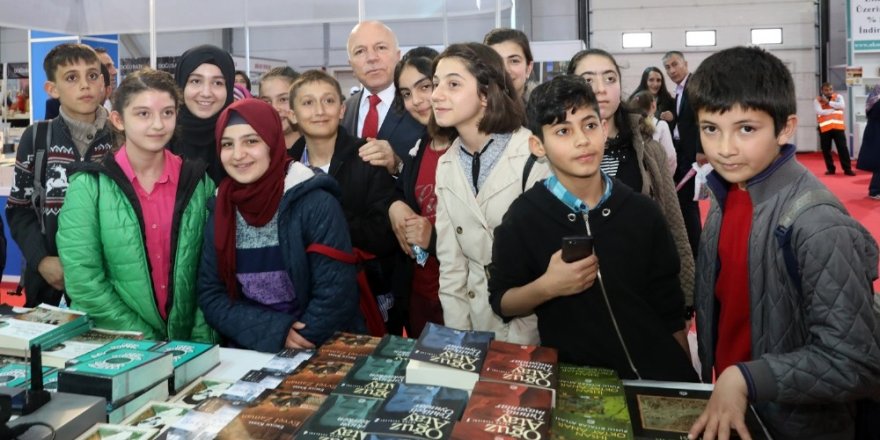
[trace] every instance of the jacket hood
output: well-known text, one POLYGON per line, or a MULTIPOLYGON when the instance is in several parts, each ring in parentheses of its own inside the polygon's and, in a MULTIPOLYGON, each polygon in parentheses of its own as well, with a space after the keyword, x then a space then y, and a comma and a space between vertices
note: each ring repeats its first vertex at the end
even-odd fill
POLYGON ((327 191, 337 199, 341 198, 341 193, 338 185, 335 179, 329 175, 322 172, 317 172, 297 161, 292 161, 289 166, 284 181, 284 193, 281 204, 281 209, 301 198, 306 194, 312 191, 319 190, 327 191))

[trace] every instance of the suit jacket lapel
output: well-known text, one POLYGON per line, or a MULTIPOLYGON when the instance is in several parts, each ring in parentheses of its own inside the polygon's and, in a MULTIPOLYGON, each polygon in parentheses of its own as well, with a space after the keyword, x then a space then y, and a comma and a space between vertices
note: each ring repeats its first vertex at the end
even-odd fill
POLYGON ((359 104, 363 94, 363 88, 362 90, 348 98, 345 102, 345 113, 343 118, 342 125, 348 132, 354 135, 359 135, 357 125, 359 109, 359 104))

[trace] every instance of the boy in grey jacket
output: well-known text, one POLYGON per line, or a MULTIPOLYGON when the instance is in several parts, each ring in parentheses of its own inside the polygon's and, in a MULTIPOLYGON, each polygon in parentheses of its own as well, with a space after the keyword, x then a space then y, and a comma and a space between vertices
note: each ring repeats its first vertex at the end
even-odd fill
POLYGON ((792 212, 792 204, 807 193, 829 194, 822 184, 794 158, 795 147, 789 143, 797 128, 794 84, 790 73, 778 58, 758 48, 737 47, 718 52, 704 61, 688 84, 688 93, 698 117, 703 150, 715 170, 708 179, 713 201, 703 231, 698 257, 695 297, 699 350, 705 382, 717 375, 714 391, 705 410, 689 432, 689 438, 726 438, 733 429, 743 438, 750 438, 743 422, 748 402, 753 404, 774 438, 851 439, 855 434, 855 401, 880 395, 880 320, 873 310, 872 281, 877 278, 878 250, 876 242, 861 225, 849 216, 835 198, 801 211, 792 224, 788 255, 797 260, 786 265, 784 247, 774 234, 782 216, 792 212))

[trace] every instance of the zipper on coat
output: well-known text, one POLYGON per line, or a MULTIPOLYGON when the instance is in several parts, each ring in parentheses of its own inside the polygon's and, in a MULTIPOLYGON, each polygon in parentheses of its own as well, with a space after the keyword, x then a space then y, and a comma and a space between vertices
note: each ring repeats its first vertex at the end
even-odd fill
MULTIPOLYGON (((601 292, 618 339, 621 345, 629 365, 636 377, 640 380, 642 379, 633 361, 620 329, 611 305, 602 279, 601 270, 597 268, 597 279, 601 292)), ((588 212, 583 212, 583 218, 585 223, 586 231, 589 236, 592 236, 589 223, 589 217, 588 212)))

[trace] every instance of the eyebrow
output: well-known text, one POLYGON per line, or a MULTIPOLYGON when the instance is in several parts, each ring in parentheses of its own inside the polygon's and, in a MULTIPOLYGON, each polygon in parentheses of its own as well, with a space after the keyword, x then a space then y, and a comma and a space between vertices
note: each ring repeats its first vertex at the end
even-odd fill
POLYGON ((614 69, 610 69, 598 73, 590 70, 582 72, 580 75, 584 75, 586 74, 593 75, 602 74, 602 75, 611 73, 616 75, 617 73, 614 69))
MULTIPOLYGON (((463 75, 460 74, 456 72, 452 72, 445 75, 446 78, 450 77, 454 77, 452 76, 464 79, 463 75)), ((436 75, 434 75, 435 80, 436 79, 440 79, 441 78, 436 75)))

